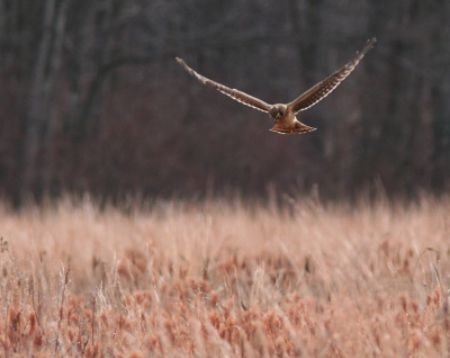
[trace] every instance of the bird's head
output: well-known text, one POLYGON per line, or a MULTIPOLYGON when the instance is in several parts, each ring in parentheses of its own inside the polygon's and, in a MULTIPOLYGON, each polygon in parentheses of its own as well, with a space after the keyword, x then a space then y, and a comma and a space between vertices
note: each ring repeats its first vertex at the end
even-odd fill
POLYGON ((269 111, 270 116, 275 120, 279 120, 281 118, 285 116, 287 110, 286 105, 282 104, 274 104, 269 111))

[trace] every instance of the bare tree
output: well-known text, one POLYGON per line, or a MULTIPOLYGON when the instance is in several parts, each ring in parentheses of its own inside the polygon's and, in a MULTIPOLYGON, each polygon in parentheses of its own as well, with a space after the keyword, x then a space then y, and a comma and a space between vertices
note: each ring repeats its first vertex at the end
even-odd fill
POLYGON ((42 153, 51 138, 54 114, 51 101, 54 93, 57 76, 61 63, 62 50, 67 12, 69 0, 47 0, 43 10, 43 19, 41 27, 41 36, 32 73, 26 118, 26 130, 23 153, 21 182, 19 191, 20 200, 24 200, 26 195, 33 193, 40 194, 42 190, 42 173, 41 169, 42 161, 42 153))

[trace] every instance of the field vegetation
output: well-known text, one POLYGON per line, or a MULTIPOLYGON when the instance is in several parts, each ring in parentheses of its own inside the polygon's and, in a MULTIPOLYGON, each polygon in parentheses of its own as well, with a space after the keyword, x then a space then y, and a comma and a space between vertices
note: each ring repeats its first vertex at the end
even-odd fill
POLYGON ((149 207, 129 205, 128 209, 100 208, 88 200, 75 202, 67 200, 39 209, 30 207, 16 213, 3 206, 0 210, 0 300, 0 356, 5 357, 185 357, 246 357, 279 356, 325 357, 406 356, 419 357, 448 356, 450 349, 450 321, 448 299, 450 260, 450 200, 425 198, 409 204, 391 204, 382 200, 374 204, 362 201, 354 205, 321 204, 313 200, 293 201, 281 206, 273 204, 248 204, 239 200, 196 203, 159 202, 149 207))

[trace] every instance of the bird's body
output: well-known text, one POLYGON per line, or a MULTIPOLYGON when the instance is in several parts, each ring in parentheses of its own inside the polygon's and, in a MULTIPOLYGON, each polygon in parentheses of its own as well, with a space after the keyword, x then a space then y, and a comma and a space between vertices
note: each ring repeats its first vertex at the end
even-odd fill
POLYGON ((376 40, 372 38, 361 51, 350 61, 340 69, 312 87, 290 102, 285 104, 281 103, 271 105, 264 101, 239 90, 230 88, 220 83, 214 81, 200 74, 187 65, 181 58, 176 58, 177 62, 181 64, 186 70, 189 73, 205 85, 213 88, 225 95, 230 97, 240 103, 269 114, 270 118, 274 121, 274 126, 269 130, 281 134, 302 134, 314 131, 316 128, 309 126, 296 119, 299 112, 309 109, 327 96, 343 82, 356 67, 365 55, 373 46, 376 40))
POLYGON ((297 119, 296 115, 288 105, 284 104, 275 104, 269 111, 269 115, 274 122, 274 126, 270 130, 270 131, 281 134, 285 134, 306 133, 316 130, 316 128, 308 126, 297 119))

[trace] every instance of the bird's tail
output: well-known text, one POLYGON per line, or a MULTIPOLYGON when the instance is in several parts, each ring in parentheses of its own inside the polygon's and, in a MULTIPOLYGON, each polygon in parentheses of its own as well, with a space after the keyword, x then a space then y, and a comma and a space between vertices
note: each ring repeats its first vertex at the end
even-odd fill
POLYGON ((276 123, 270 130, 270 131, 281 134, 304 134, 312 132, 316 130, 317 128, 309 126, 299 121, 296 121, 293 126, 287 127, 286 127, 279 123, 276 123))

